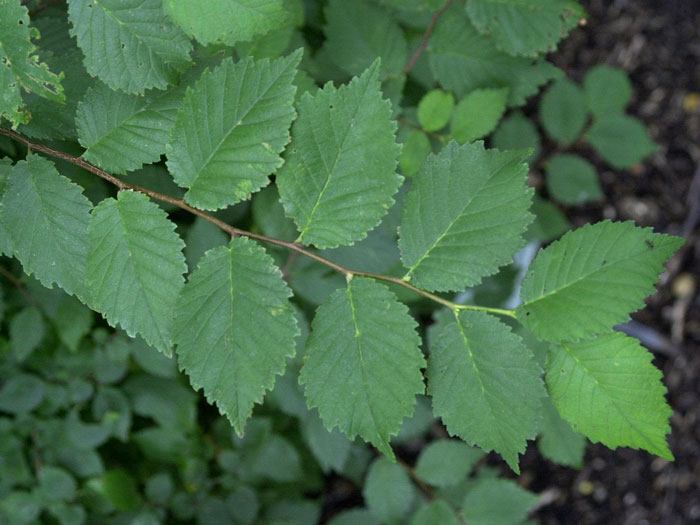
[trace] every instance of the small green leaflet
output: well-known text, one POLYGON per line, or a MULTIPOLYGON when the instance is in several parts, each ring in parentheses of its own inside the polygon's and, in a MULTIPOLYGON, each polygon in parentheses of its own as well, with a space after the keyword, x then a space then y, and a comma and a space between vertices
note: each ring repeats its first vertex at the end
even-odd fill
POLYGON ((171 334, 176 300, 184 283, 185 261, 182 251, 184 244, 175 231, 175 225, 169 221, 164 211, 143 194, 130 191, 120 191, 116 199, 106 199, 93 209, 89 227, 89 251, 87 261, 86 279, 90 306, 104 315, 105 319, 113 326, 119 325, 133 338, 137 333, 148 343, 167 355, 171 354, 171 334))
POLYGON ((457 105, 452 116, 450 128, 454 139, 461 143, 470 142, 486 136, 494 130, 505 111, 509 93, 507 88, 499 89, 478 89, 467 94, 457 105))
POLYGON ((172 91, 151 93, 146 97, 130 95, 114 91, 101 84, 89 90, 78 106, 76 116, 79 143, 86 149, 82 156, 87 160, 110 172, 121 173, 140 168, 142 165, 158 161, 165 148, 181 99, 181 93, 172 91))
POLYGON ((527 440, 533 438, 537 432, 542 398, 546 395, 540 375, 541 371, 533 356, 519 337, 512 333, 509 327, 494 317, 482 312, 462 311, 456 315, 456 320, 441 323, 437 326, 428 362, 428 392, 432 396, 434 413, 442 419, 451 435, 457 435, 471 445, 475 445, 486 451, 494 450, 501 455, 512 469, 518 474, 518 455, 525 451, 527 440))
POLYGON ((409 525, 460 525, 460 521, 455 512, 445 500, 440 499, 436 499, 422 506, 414 515, 409 525))
POLYGON ((297 241, 323 248, 330 248, 351 244, 366 237, 368 231, 376 226, 394 202, 393 198, 403 179, 395 172, 400 148, 395 141, 396 122, 391 119, 391 104, 382 98, 379 80, 379 63, 375 62, 369 69, 346 85, 336 89, 330 82, 313 95, 304 94, 298 103, 299 117, 292 128, 292 144, 287 153, 286 162, 277 175, 277 185, 287 214, 294 219, 300 233, 297 241))
POLYGON ((399 523, 411 509, 416 494, 415 489, 407 473, 398 463, 390 461, 386 458, 380 457, 373 462, 368 471, 363 491, 363 495, 368 507, 374 516, 380 519, 382 523, 399 523))
POLYGON ((416 332, 416 323, 410 316, 407 309, 386 286, 370 279, 356 277, 349 281, 346 288, 337 290, 317 311, 307 345, 307 356, 300 375, 309 407, 318 407, 320 416, 328 429, 338 428, 352 439, 359 435, 388 456, 394 457, 388 440, 399 431, 402 420, 412 414, 417 394, 423 393, 424 387, 421 369, 426 365, 419 348, 420 340, 416 332))
POLYGON ((584 89, 588 107, 595 116, 599 118, 623 113, 632 96, 632 88, 631 83, 625 71, 603 64, 592 68, 587 72, 584 81, 584 89))
POLYGON ((483 456, 483 452, 460 441, 451 439, 438 439, 423 448, 418 458, 415 469, 415 474, 425 482, 438 487, 447 487, 456 485, 465 480, 474 465, 483 456))
POLYGON ((640 120, 623 114, 612 115, 596 119, 585 137, 596 150, 604 160, 614 167, 620 169, 632 167, 654 153, 658 148, 657 144, 651 139, 647 130, 640 120))
POLYGON ((561 72, 551 64, 544 61, 511 56, 497 49, 491 39, 479 33, 469 20, 463 8, 455 3, 444 15, 436 27, 429 44, 429 63, 434 76, 442 86, 454 92, 459 98, 478 88, 510 87, 509 106, 523 105, 529 97, 535 94, 540 86, 549 80, 560 76, 561 72))
POLYGON ((604 221, 571 231, 539 253, 531 265, 522 284, 521 293, 522 304, 517 311, 518 318, 536 337, 549 341, 571 341, 606 332, 615 325, 627 321, 630 313, 644 307, 644 298, 653 293, 655 284, 667 261, 684 242, 681 238, 653 232, 650 228, 638 228, 631 222, 616 222, 604 221))
POLYGON ((165 11, 172 20, 188 34, 204 45, 218 43, 232 46, 238 42, 247 41, 283 26, 288 15, 285 9, 283 0, 207 0, 205 7, 200 0, 163 0, 163 6, 165 11))
POLYGON ((467 11, 474 25, 484 34, 492 37, 497 47, 511 55, 519 55, 535 57, 539 54, 555 50, 557 43, 571 31, 586 13, 576 0, 468 0, 466 7, 467 11))
POLYGON ((355 0, 351 2, 344 0, 330 0, 325 10, 326 20, 324 31, 326 38, 324 49, 336 65, 350 75, 360 75, 378 56, 381 60, 382 78, 400 76, 408 56, 408 46, 402 29, 387 11, 367 0, 355 0))
POLYGON ((228 58, 212 71, 205 71, 192 88, 188 87, 167 147, 168 167, 179 185, 188 189, 185 198, 190 204, 203 209, 215 210, 246 199, 269 183, 268 176, 283 164, 280 154, 289 140, 289 128, 295 115, 293 106, 295 90, 293 83, 302 52, 298 51, 286 57, 273 60, 265 59, 257 61, 248 57, 236 63, 228 58))
POLYGON ((443 148, 439 154, 430 156, 418 174, 412 178, 413 184, 407 196, 400 228, 400 246, 403 262, 409 270, 404 279, 422 288, 443 291, 460 290, 479 283, 482 277, 495 273, 499 267, 510 262, 515 252, 525 244, 522 235, 532 218, 529 212, 532 190, 526 187, 528 150, 510 151, 486 150, 482 142, 460 146, 453 142, 443 148))
POLYGON ((232 240, 229 245, 211 249, 206 253, 186 285, 178 302, 174 334, 179 364, 189 376, 194 389, 202 388, 207 399, 217 405, 222 414, 226 415, 238 434, 242 435, 255 403, 261 402, 265 392, 273 387, 276 376, 284 372, 287 358, 295 354, 295 338, 298 334, 296 319, 289 299, 291 292, 282 279, 281 273, 265 250, 253 241, 240 237, 232 240))
POLYGON ((71 31, 84 55, 84 61, 87 71, 101 80, 111 88, 129 93, 141 93, 150 88, 163 89, 176 80, 179 72, 187 65, 192 47, 186 36, 168 20, 162 9, 161 0, 68 0, 68 15, 72 26, 71 31))
POLYGON ((562 153, 553 155, 546 163, 546 176, 547 188, 551 197, 563 203, 575 205, 602 199, 603 194, 597 172, 594 166, 584 158, 571 154, 562 153))
POLYGON ((40 37, 36 28, 30 28, 27 8, 20 4, 20 0, 3 0, 0 4, 0 63, 0 116, 9 120, 15 129, 20 123, 28 123, 30 116, 23 103, 21 89, 51 100, 63 102, 64 96, 61 84, 62 75, 56 75, 49 70, 46 64, 40 62, 35 53, 36 49, 31 39, 40 37))
POLYGON ((538 496, 523 489, 512 480, 485 477, 478 480, 468 493, 464 500, 462 513, 469 525, 510 525, 523 523, 530 511, 538 501, 538 496))
POLYGON ((449 121, 453 111, 455 102, 452 94, 439 89, 435 89, 428 92, 420 101, 417 110, 417 117, 420 124, 425 131, 432 132, 442 129, 449 121))
POLYGON ((85 263, 88 250, 88 227, 91 205, 82 192, 82 188, 58 173, 53 163, 37 155, 29 154, 25 160, 17 163, 12 169, 0 210, 2 222, 11 240, 15 256, 21 262, 26 273, 35 275, 44 286, 51 287, 56 284, 72 295, 85 301, 85 263))
POLYGON ((591 340, 575 343, 565 343, 552 347, 546 367, 546 381, 552 400, 562 417, 593 442, 600 442, 612 449, 622 446, 643 449, 669 460, 674 459, 664 436, 670 432, 669 418, 672 412, 664 398, 666 390, 661 381, 662 373, 652 365, 652 355, 640 345, 638 341, 623 334, 610 332, 591 340))
POLYGON ((579 138, 588 120, 588 114, 585 95, 579 86, 567 79, 561 79, 551 85, 542 98, 539 108, 539 113, 541 122, 548 135, 561 144, 566 145, 573 143, 579 138))

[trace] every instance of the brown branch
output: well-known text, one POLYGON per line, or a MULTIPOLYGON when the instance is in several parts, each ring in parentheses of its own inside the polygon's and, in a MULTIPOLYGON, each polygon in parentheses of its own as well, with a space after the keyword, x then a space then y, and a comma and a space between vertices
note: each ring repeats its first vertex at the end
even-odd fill
POLYGON ((467 309, 485 311, 500 315, 515 317, 514 311, 510 310, 469 305, 461 305, 419 288, 398 277, 351 269, 336 263, 308 249, 297 243, 285 241, 234 227, 212 215, 202 210, 192 207, 183 200, 146 188, 126 182, 80 158, 38 143, 33 142, 24 136, 10 129, 0 128, 0 134, 24 144, 33 150, 76 165, 112 184, 120 190, 130 190, 140 192, 158 201, 165 202, 199 217, 215 225, 232 237, 241 236, 282 247, 302 255, 345 275, 349 279, 355 276, 366 277, 400 286, 453 310, 467 309))
POLYGON ((420 43, 418 47, 408 60, 403 68, 403 72, 407 74, 413 69, 418 61, 426 50, 433 32, 440 18, 453 2, 453 0, 447 0, 443 6, 437 11, 433 15, 423 35, 420 43))

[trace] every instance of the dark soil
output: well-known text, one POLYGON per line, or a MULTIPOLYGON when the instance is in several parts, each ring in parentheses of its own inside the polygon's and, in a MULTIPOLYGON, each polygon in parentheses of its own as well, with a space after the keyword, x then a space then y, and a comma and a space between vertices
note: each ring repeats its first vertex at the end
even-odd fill
POLYGON ((655 364, 662 369, 673 409, 671 445, 676 461, 670 463, 642 452, 625 449, 611 451, 600 445, 589 445, 582 471, 551 465, 532 450, 524 458, 522 483, 549 496, 533 517, 545 524, 679 524, 700 523, 700 312, 697 288, 700 271, 700 234, 698 227, 700 216, 700 0, 592 0, 583 2, 590 13, 586 25, 577 29, 552 59, 574 79, 581 80, 586 70, 601 62, 624 68, 630 74, 636 93, 629 112, 643 119, 661 148, 651 160, 629 172, 611 171, 590 152, 590 157, 599 166, 606 197, 599 205, 564 209, 575 226, 604 218, 633 220, 662 232, 684 235, 689 239, 683 252, 672 261, 656 296, 650 299, 648 308, 636 315, 632 331, 656 352, 655 364))

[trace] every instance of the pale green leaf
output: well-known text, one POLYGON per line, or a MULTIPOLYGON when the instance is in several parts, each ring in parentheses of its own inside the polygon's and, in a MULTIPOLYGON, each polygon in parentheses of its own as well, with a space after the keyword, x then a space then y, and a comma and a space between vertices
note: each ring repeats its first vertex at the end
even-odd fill
POLYGON ((450 434, 459 436, 468 443, 489 451, 494 450, 502 456, 514 471, 519 472, 517 456, 525 451, 527 439, 534 438, 538 428, 541 399, 546 395, 540 376, 541 371, 534 358, 520 338, 511 332, 510 328, 494 317, 481 312, 461 311, 455 320, 439 324, 434 337, 428 364, 428 390, 433 399, 434 413, 443 420, 450 434))
POLYGON ((436 499, 425 505, 418 510, 411 520, 410 525, 459 525, 460 521, 455 512, 445 500, 440 499, 436 499))
POLYGON ((437 131, 444 127, 449 121, 451 117, 455 102, 452 94, 439 89, 435 89, 428 92, 420 101, 417 110, 417 117, 419 122, 424 130, 430 132, 437 131))
POLYGON ((148 343, 167 355, 171 354, 171 336, 175 303, 184 283, 183 275, 187 268, 182 251, 184 244, 175 231, 175 226, 161 209, 143 194, 130 191, 120 191, 116 199, 110 198, 103 201, 93 210, 89 226, 89 252, 87 260, 86 280, 90 306, 101 313, 112 326, 120 326, 133 338, 137 333, 148 343))
POLYGON ((525 161, 529 152, 486 150, 482 142, 459 146, 452 141, 437 155, 430 156, 419 173, 412 180, 413 184, 407 196, 400 228, 400 245, 403 262, 408 269, 405 279, 422 288, 442 291, 459 290, 479 283, 484 276, 493 274, 502 266, 510 262, 515 252, 524 245, 522 234, 533 218, 528 212, 532 191, 526 187, 527 169, 525 161))
POLYGON ((623 113, 632 96, 632 88, 631 83, 625 71, 606 65, 602 64, 589 69, 584 79, 584 90, 588 107, 595 116, 601 118, 616 114, 623 113))
POLYGON ((79 103, 76 114, 76 122, 80 144, 86 149, 82 157, 104 169, 119 174, 139 168, 144 164, 157 162, 163 153, 181 101, 181 93, 175 90, 162 93, 149 93, 146 97, 125 94, 111 90, 102 83, 87 92, 83 100, 79 103))
POLYGON ((408 46, 402 30, 390 13, 375 4, 365 0, 356 0, 349 2, 342 0, 330 0, 325 10, 326 20, 324 31, 327 38, 323 49, 337 66, 350 75, 359 75, 377 59, 381 58, 382 77, 395 77, 401 74, 408 55, 408 46))
POLYGON ((644 307, 644 298, 653 293, 655 284, 666 262, 683 243, 683 239, 668 235, 654 233, 650 228, 638 228, 631 222, 616 222, 604 221, 571 231, 539 253, 531 265, 523 282, 520 295, 523 303, 517 310, 518 319, 539 338, 550 341, 575 340, 609 331, 614 325, 627 321, 630 313, 644 307))
POLYGON ((310 407, 318 407, 320 415, 327 428, 337 427, 352 439, 359 435, 389 456, 393 456, 389 442, 390 436, 398 432, 403 419, 412 414, 416 395, 424 392, 421 369, 426 365, 419 348, 420 340, 416 332, 416 323, 410 316, 406 307, 383 285, 367 278, 352 278, 345 289, 338 289, 317 311, 307 345, 307 356, 300 375, 300 382, 305 385, 306 398, 310 407))
POLYGON ((286 162, 278 174, 277 185, 287 214, 293 218, 300 232, 298 241, 322 248, 329 248, 351 244, 366 237, 368 230, 376 227, 393 203, 393 196, 401 185, 402 177, 395 173, 400 148, 395 141, 396 124, 391 119, 391 104, 382 98, 379 81, 379 65, 376 61, 366 72, 337 89, 330 83, 313 95, 305 94, 298 103, 299 117, 292 128, 292 144, 287 153, 286 162))
POLYGON ((586 13, 576 0, 468 0, 466 9, 473 23, 481 32, 490 36, 494 39, 497 47, 512 55, 521 55, 534 57, 539 54, 555 50, 557 43, 571 31, 586 13))
POLYGON ((429 49, 429 59, 431 70, 438 81, 445 87, 461 97, 478 88, 508 87, 510 90, 509 105, 523 105, 527 98, 535 94, 540 86, 549 80, 560 76, 560 71, 547 62, 518 57, 513 57, 497 49, 491 39, 480 34, 472 24, 461 6, 455 3, 442 17, 430 40, 429 49))
POLYGON ((284 58, 255 60, 247 58, 236 63, 227 58, 215 70, 205 72, 186 94, 167 145, 168 167, 179 185, 188 189, 185 199, 194 206, 205 209, 218 209, 248 198, 269 183, 268 176, 283 164, 280 154, 289 140, 289 128, 295 115, 293 106, 295 89, 293 82, 302 53, 296 52, 284 58))
POLYGON ((82 192, 82 188, 58 173, 53 163, 37 155, 29 154, 25 161, 20 161, 12 169, 2 204, 2 221, 11 239, 15 257, 20 260, 26 273, 35 275, 44 286, 51 287, 55 284, 84 301, 85 291, 84 283, 91 204, 82 192))
POLYGON ((61 102, 65 100, 61 84, 62 76, 52 73, 45 64, 40 62, 35 52, 36 48, 30 39, 40 37, 36 28, 30 28, 27 8, 22 5, 19 0, 2 0, 0 4, 0 118, 7 118, 14 127, 29 121, 30 115, 24 106, 22 99, 22 89, 48 99, 61 102))
POLYGON ((651 364, 653 356, 639 344, 637 340, 620 333, 611 332, 591 340, 575 343, 563 343, 552 348, 546 366, 546 381, 553 402, 562 417, 593 442, 600 442, 611 448, 622 446, 646 450, 669 460, 674 459, 665 437, 670 431, 669 418, 672 412, 665 400, 666 389, 661 381, 662 373, 651 364))
POLYGON ((163 0, 164 8, 169 17, 183 29, 186 33, 205 45, 216 43, 232 45, 238 42, 248 41, 259 35, 263 35, 284 25, 288 13, 285 9, 283 0, 208 0, 204 7, 199 0, 163 0))
POLYGON ((551 197, 565 204, 579 204, 602 199, 603 194, 596 169, 591 163, 579 156, 570 154, 558 154, 551 157, 546 164, 547 187, 551 197))
POLYGON ((468 94, 458 103, 452 116, 450 129, 454 139, 461 143, 470 142, 486 136, 495 129, 505 110, 509 92, 507 88, 501 89, 478 89, 468 94))
POLYGON ((432 442, 422 450, 418 458, 415 469, 416 475, 424 481, 434 486, 443 487, 454 485, 464 481, 472 468, 483 455, 481 451, 457 440, 441 439, 432 442))
POLYGON ((163 89, 177 79, 177 75, 187 65, 192 47, 185 35, 167 19, 162 9, 161 0, 68 0, 68 15, 72 26, 71 31, 84 55, 84 64, 90 74, 97 77, 111 88, 131 93, 142 93, 147 89, 154 88, 163 89))
POLYGON ((620 169, 633 167, 658 150, 658 145, 654 143, 643 123, 638 119, 625 115, 613 115, 600 118, 595 121, 586 135, 588 140, 604 160, 614 167, 620 169))
POLYGON ((385 458, 378 458, 370 466, 363 491, 365 501, 371 513, 385 523, 398 523, 410 510, 416 495, 415 490, 407 473, 400 465, 385 458))
POLYGON ((586 438, 572 429, 570 424, 563 420, 549 398, 543 402, 543 417, 541 431, 538 441, 538 448, 543 456, 559 464, 576 468, 580 468, 582 463, 586 445, 586 438))
POLYGON ((288 300, 291 294, 269 255, 255 242, 238 237, 225 247, 218 247, 207 252, 190 278, 182 293, 177 309, 174 338, 176 344, 179 364, 187 373, 194 388, 202 388, 208 400, 216 404, 221 412, 228 417, 238 434, 242 434, 255 403, 260 403, 266 391, 272 388, 276 376, 284 372, 286 359, 295 353, 295 341, 298 331, 293 309, 288 300))
POLYGON ((522 523, 526 518, 528 513, 534 506, 538 499, 537 495, 531 493, 521 488, 512 480, 489 478, 485 478, 480 480, 468 493, 463 503, 463 515, 470 525, 512 525, 522 523))
POLYGON ((545 130, 550 137, 564 145, 571 144, 579 138, 587 121, 588 117, 585 95, 579 87, 568 79, 561 79, 551 85, 542 98, 539 108, 540 119, 545 130))

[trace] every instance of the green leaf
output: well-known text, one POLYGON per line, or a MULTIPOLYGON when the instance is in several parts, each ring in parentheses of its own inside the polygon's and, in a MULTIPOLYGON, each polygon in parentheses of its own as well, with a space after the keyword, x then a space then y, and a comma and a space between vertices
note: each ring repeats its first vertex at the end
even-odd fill
POLYGON ((523 303, 517 310, 518 319, 537 337, 549 341, 575 340, 606 332, 615 325, 627 321, 630 313, 643 307, 645 297, 653 293, 654 285, 666 262, 683 243, 683 239, 668 235, 656 234, 649 228, 638 228, 631 222, 617 222, 604 221, 571 231, 539 253, 531 265, 523 282, 520 295, 523 303))
POLYGON ((508 87, 510 91, 508 103, 512 106, 523 105, 529 97, 535 94, 540 86, 548 81, 561 75, 560 71, 547 62, 511 56, 498 50, 491 39, 480 34, 472 24, 461 6, 455 4, 444 14, 431 37, 429 47, 429 62, 433 74, 443 86, 460 97, 478 88, 508 87))
POLYGON ((82 193, 82 188, 58 173, 53 163, 37 155, 29 154, 25 161, 18 162, 11 171, 1 208, 2 221, 11 239, 15 256, 22 264, 26 274, 34 274, 41 283, 49 288, 56 284, 72 295, 85 300, 84 282, 88 240, 87 235, 91 204, 82 193))
POLYGON ((305 94, 298 103, 299 117, 292 128, 292 145, 286 156, 286 162, 277 175, 277 185, 287 214, 293 218, 301 232, 297 241, 323 248, 329 248, 351 244, 366 237, 367 231, 375 227, 394 202, 392 197, 400 186, 402 179, 395 171, 400 148, 395 142, 396 123, 391 120, 391 104, 382 98, 379 81, 379 65, 376 61, 369 69, 346 85, 336 89, 330 82, 314 95, 305 94))
POLYGON ((383 523, 378 519, 367 509, 359 507, 356 507, 349 510, 346 510, 334 515, 332 519, 328 523, 328 525, 380 525, 383 523))
POLYGON ((470 92, 458 103, 452 116, 450 129, 454 139, 461 143, 471 142, 477 139, 482 138, 489 134, 494 130, 505 111, 509 92, 507 88, 501 89, 480 89, 470 92))
POLYGON ((666 390, 661 381, 662 373, 652 365, 652 355, 640 345, 637 340, 618 333, 608 333, 591 340, 575 343, 564 343, 551 348, 546 367, 546 381, 553 402, 562 417, 593 442, 600 442, 611 448, 622 446, 645 450, 669 460, 674 459, 665 437, 670 431, 669 419, 672 412, 664 398, 666 390))
POLYGON ((265 392, 274 386, 275 376, 284 372, 286 359, 295 353, 295 340, 298 330, 293 310, 288 300, 291 295, 271 257, 255 242, 240 237, 235 239, 226 247, 215 248, 206 253, 183 290, 177 309, 175 335, 179 365, 187 373, 194 388, 202 388, 207 399, 217 405, 222 414, 226 415, 239 435, 243 434, 246 421, 251 415, 254 404, 261 402, 265 392))
POLYGON ((601 118, 595 121, 587 134, 587 139, 600 155, 606 161, 614 167, 620 169, 632 167, 654 153, 658 148, 657 144, 651 139, 643 123, 638 119, 625 115, 614 115, 601 118))
POLYGON ((538 447, 542 455, 559 464, 577 468, 581 468, 586 445, 585 437, 573 430, 569 424, 562 419, 549 398, 543 404, 543 418, 541 432, 538 441, 538 447))
POLYGON ((542 98, 539 108, 540 119, 545 130, 550 137, 564 145, 571 144, 579 138, 587 121, 588 117, 585 95, 579 87, 568 79, 561 79, 551 85, 542 98))
POLYGON ((623 70, 602 64, 589 69, 584 79, 584 90, 588 107, 597 118, 604 118, 616 114, 623 113, 632 96, 632 88, 629 78, 623 70))
POLYGON ((227 244, 229 240, 229 236, 216 225, 198 216, 189 228, 185 237, 185 248, 184 252, 189 267, 191 271, 195 269, 199 261, 210 249, 227 244))
POLYGON ((445 500, 437 499, 421 507, 412 518, 410 525, 459 525, 460 521, 455 512, 445 500))
POLYGON ((150 88, 163 89, 176 80, 179 72, 187 65, 192 47, 185 35, 167 19, 162 9, 161 0, 68 0, 68 15, 72 26, 71 31, 84 55, 84 64, 90 75, 97 77, 111 88, 131 93, 141 93, 150 88))
POLYGON ((0 5, 0 71, 0 118, 7 118, 15 128, 20 124, 29 122, 30 115, 24 106, 22 99, 22 90, 35 93, 41 97, 60 102, 65 100, 61 84, 62 76, 50 72, 47 65, 40 62, 35 52, 36 48, 30 39, 40 37, 36 28, 30 28, 27 8, 20 4, 20 0, 4 0, 0 5))
POLYGON ((390 436, 397 433, 403 419, 412 413, 416 395, 424 392, 421 370, 426 364, 419 348, 420 340, 416 332, 416 324, 406 309, 385 286, 370 279, 356 277, 347 282, 347 288, 337 290, 317 311, 307 345, 307 355, 299 380, 305 387, 306 398, 310 407, 318 407, 320 415, 327 428, 337 427, 352 439, 358 435, 375 446, 388 456, 394 457, 389 442, 390 436))
POLYGON ((410 510, 416 495, 415 490, 407 473, 400 465, 385 458, 378 458, 370 466, 363 491, 363 495, 367 505, 373 515, 380 519, 384 523, 392 523, 399 522, 410 510))
POLYGON ((24 97, 28 111, 31 115, 31 121, 18 127, 20 132, 33 138, 48 139, 66 139, 75 141, 76 137, 75 116, 76 108, 88 87, 96 82, 89 76, 82 63, 82 54, 75 43, 70 37, 68 19, 59 12, 55 15, 37 17, 31 22, 41 33, 41 48, 38 52, 40 59, 45 61, 51 70, 61 72, 65 77, 61 82, 64 89, 65 101, 46 98, 36 93, 29 93, 24 97))
POLYGON ((430 142, 426 134, 419 130, 414 129, 409 131, 403 140, 401 154, 399 160, 399 164, 402 174, 407 177, 411 177, 417 173, 423 165, 428 155, 432 150, 430 142))
POLYGON ((130 191, 120 191, 116 199, 106 199, 94 208, 89 226, 89 254, 87 260, 87 284, 91 307, 104 315, 105 319, 113 326, 119 325, 133 338, 137 333, 148 343, 167 355, 171 354, 171 335, 175 303, 184 283, 183 274, 187 269, 182 251, 184 244, 175 231, 175 225, 167 219, 166 214, 143 194, 130 191))
POLYGON ((46 327, 42 316, 39 310, 35 306, 30 306, 23 309, 11 318, 9 325, 10 344, 12 352, 17 360, 21 362, 27 359, 40 345, 45 335, 46 327))
POLYGON ((82 157, 106 170, 116 173, 124 173, 141 167, 142 165, 158 161, 164 152, 170 131, 174 124, 176 113, 181 101, 181 93, 175 90, 164 93, 149 93, 147 97, 130 95, 113 91, 103 84, 89 90, 78 106, 76 116, 79 143, 86 149, 82 157))
POLYGON ((468 493, 463 503, 463 514, 470 525, 511 525, 521 523, 526 519, 528 513, 534 506, 538 499, 537 495, 531 493, 521 488, 513 481, 504 479, 486 478, 480 480, 468 493))
POLYGON ((254 37, 265 34, 284 25, 287 12, 284 7, 283 0, 207 0, 206 9, 202 9, 202 5, 199 0, 163 0, 164 9, 168 16, 188 34, 204 45, 215 44, 233 45, 239 42, 252 40, 254 37))
POLYGON ((189 203, 199 208, 215 210, 246 199, 269 183, 268 176, 283 164, 280 154, 289 140, 289 128, 295 114, 293 106, 295 89, 293 82, 302 53, 296 52, 284 58, 255 60, 247 58, 235 63, 227 58, 215 70, 205 72, 192 88, 187 90, 167 147, 168 167, 179 185, 188 189, 185 198, 189 203))
POLYGON ((131 511, 137 509, 142 503, 140 495, 137 488, 135 480, 123 469, 114 469, 105 472, 101 477, 90 480, 87 484, 88 487, 108 500, 111 505, 116 509, 120 511, 131 511))
POLYGON ((41 503, 36 492, 13 491, 3 495, 0 505, 0 518, 9 523, 20 525, 27 525, 35 523, 41 512, 41 503))
POLYGON ((5 381, 0 389, 0 411, 16 414, 21 414, 29 412, 39 406, 44 398, 46 390, 44 382, 35 375, 20 373, 14 375, 5 381))
POLYGON ((400 228, 400 246, 403 262, 409 270, 404 279, 422 288, 441 291, 460 290, 479 283, 482 277, 493 274, 502 266, 510 262, 514 253, 525 244, 521 235, 533 218, 528 212, 532 191, 526 187, 527 167, 525 163, 528 151, 500 152, 496 150, 486 150, 482 142, 459 146, 454 142, 449 144, 438 154, 429 157, 419 174, 412 179, 413 185, 407 196, 400 228))
POLYGON ((566 204, 581 204, 602 199, 604 197, 596 169, 591 163, 576 155, 568 154, 558 154, 550 158, 546 165, 547 187, 550 195, 559 201, 566 204))
POLYGON ((512 333, 509 327, 490 315, 481 312, 461 311, 455 321, 438 324, 428 363, 428 390, 433 399, 434 413, 443 420, 449 432, 486 451, 496 450, 515 472, 519 472, 517 455, 525 451, 527 441, 536 435, 541 399, 546 395, 540 376, 541 371, 530 352, 519 337, 512 333))
POLYGON ((464 480, 476 463, 483 455, 480 450, 470 447, 464 443, 456 440, 441 439, 432 442, 420 452, 415 469, 416 475, 424 481, 434 486, 441 487, 456 485, 464 480))
POLYGON ((581 6, 574 0, 468 0, 466 9, 472 21, 479 31, 493 38, 498 48, 512 55, 519 55, 535 57, 539 54, 555 50, 558 42, 568 34, 585 14, 581 6))
POLYGON ((324 426, 322 421, 314 411, 303 421, 301 429, 303 436, 309 448, 325 473, 333 470, 337 472, 342 472, 346 462, 349 458, 352 442, 344 435, 336 430, 328 431, 324 426))
POLYGON ((330 0, 325 10, 326 22, 324 29, 326 37, 324 49, 335 64, 349 75, 359 75, 379 57, 381 61, 382 77, 395 77, 401 74, 408 57, 408 46, 402 30, 390 13, 373 3, 363 0, 349 2, 342 0, 330 0))
POLYGON ((430 132, 437 131, 444 127, 449 122, 454 106, 454 98, 452 94, 435 88, 424 95, 419 104, 417 110, 417 117, 419 122, 424 130, 430 132))
POLYGON ((43 466, 38 474, 39 488, 43 497, 50 501, 62 501, 71 500, 74 498, 77 486, 75 479, 67 472, 62 468, 50 466, 43 466))
POLYGON ((541 149, 541 140, 536 126, 526 117, 518 111, 505 118, 493 134, 491 138, 493 147, 503 150, 531 148, 532 152, 528 159, 530 162, 537 157, 538 157, 541 149))
POLYGON ((13 250, 11 238, 4 221, 2 208, 3 206, 3 199, 13 167, 12 160, 8 158, 1 158, 0 161, 0 254, 8 256, 13 256, 13 250))

